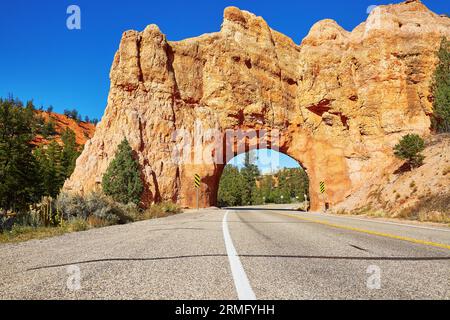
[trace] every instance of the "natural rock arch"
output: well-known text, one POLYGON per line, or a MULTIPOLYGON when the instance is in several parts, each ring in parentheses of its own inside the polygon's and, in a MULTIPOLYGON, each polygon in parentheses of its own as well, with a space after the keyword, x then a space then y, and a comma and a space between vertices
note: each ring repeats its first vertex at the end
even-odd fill
MULTIPOLYGON (((146 187, 142 202, 147 205, 155 201, 172 200, 191 208, 194 204, 193 174, 198 172, 207 186, 202 200, 205 205, 214 204, 213 194, 217 183, 221 164, 200 164, 172 161, 180 143, 178 133, 185 132, 193 144, 197 128, 224 133, 228 130, 280 130, 280 150, 298 161, 307 169, 311 184, 312 207, 317 210, 321 205, 318 196, 318 183, 323 180, 326 184, 328 201, 333 205, 345 202, 349 208, 364 202, 371 186, 380 182, 383 175, 395 165, 392 148, 401 136, 407 133, 429 134, 433 98, 430 89, 432 74, 437 61, 435 55, 442 36, 450 37, 450 19, 433 14, 419 1, 408 1, 397 5, 380 6, 372 11, 367 21, 348 33, 332 20, 319 21, 312 29, 301 45, 297 45, 289 38, 271 29, 262 18, 233 7, 225 9, 222 31, 177 42, 169 42, 156 25, 150 25, 143 32, 129 31, 124 33, 110 73, 111 85, 107 108, 93 138, 86 144, 73 175, 65 184, 65 191, 87 193, 97 187, 121 140, 126 136, 135 151, 142 168, 142 177, 146 187)), ((192 144, 190 153, 206 152, 213 143, 204 138, 198 146, 192 144)))
POLYGON ((182 200, 184 197, 183 205, 190 207, 195 207, 196 203, 194 184, 194 173, 200 174, 202 182, 199 204, 203 207, 216 205, 218 188, 223 169, 230 160, 239 154, 258 149, 272 149, 289 156, 295 160, 306 170, 310 183, 311 206, 314 211, 322 207, 324 201, 333 204, 337 203, 351 191, 351 182, 349 178, 346 163, 342 153, 337 149, 306 134, 298 132, 294 134, 290 131, 281 131, 271 128, 238 128, 225 130, 225 134, 219 131, 217 137, 208 143, 204 141, 196 148, 186 147, 188 157, 180 167, 182 172, 187 174, 181 176, 181 180, 185 182, 185 188, 181 188, 182 200), (327 188, 326 199, 319 198, 319 181, 325 181, 327 188))
MULTIPOLYGON (((251 150, 272 149, 288 156, 295 160, 308 174, 310 189, 311 205, 313 210, 321 209, 324 199, 319 196, 319 181, 325 181, 327 188, 325 201, 331 204, 338 203, 346 193, 350 190, 351 182, 348 178, 348 174, 344 159, 333 153, 337 151, 330 146, 317 142, 311 137, 299 135, 284 134, 273 129, 265 129, 261 128, 256 130, 247 128, 243 129, 232 129, 232 134, 222 140, 224 152, 214 162, 213 166, 193 165, 188 171, 204 173, 200 204, 204 206, 215 206, 217 202, 217 193, 223 170, 232 158, 251 150), (327 167, 327 161, 334 161, 334 171, 320 170, 320 166, 327 167)), ((193 192, 188 205, 194 207, 196 201, 193 192)))

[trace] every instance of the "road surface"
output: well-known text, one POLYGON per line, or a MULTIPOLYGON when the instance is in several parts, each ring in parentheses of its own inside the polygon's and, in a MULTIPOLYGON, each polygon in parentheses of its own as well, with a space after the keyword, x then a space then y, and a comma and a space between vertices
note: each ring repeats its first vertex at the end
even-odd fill
POLYGON ((207 210, 186 213, 166 218, 69 234, 45 240, 35 240, 24 243, 0 245, 0 299, 267 299, 450 299, 450 228, 387 222, 370 219, 334 216, 315 213, 298 213, 282 205, 244 208, 231 208, 227 210, 207 210))

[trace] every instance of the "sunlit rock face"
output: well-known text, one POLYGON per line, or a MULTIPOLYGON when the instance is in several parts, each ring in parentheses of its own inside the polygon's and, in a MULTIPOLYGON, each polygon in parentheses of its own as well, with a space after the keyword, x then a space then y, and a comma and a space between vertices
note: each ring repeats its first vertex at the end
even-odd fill
MULTIPOLYGON (((395 166, 392 149, 402 135, 409 133, 429 134, 433 98, 430 89, 433 71, 437 62, 436 53, 443 35, 450 38, 450 19, 435 14, 418 1, 408 1, 400 4, 376 7, 367 20, 349 33, 332 20, 319 21, 299 46, 286 36, 270 28, 262 18, 233 7, 225 9, 221 31, 177 42, 168 41, 156 25, 149 25, 143 32, 129 31, 124 33, 110 72, 111 86, 106 110, 93 138, 87 143, 71 178, 65 184, 65 191, 87 193, 97 188, 122 138, 128 139, 140 163, 145 189, 142 199, 144 206, 156 201, 173 200, 186 207, 195 206, 194 173, 202 176, 200 206, 215 205, 219 179, 225 162, 235 155, 226 153, 221 161, 195 161, 200 153, 202 158, 215 157, 230 144, 233 152, 240 153, 236 143, 208 136, 211 131, 222 133, 222 139, 228 130, 254 130, 258 135, 265 131, 280 132, 276 143, 269 141, 282 152, 298 160, 308 172, 313 209, 318 209, 325 200, 332 205, 346 201, 354 207, 367 196, 367 190, 395 166), (319 196, 319 181, 326 182, 326 197, 319 196), (177 158, 183 145, 184 161, 177 158), (356 193, 358 199, 349 201, 356 193)), ((250 135, 249 139, 239 138, 248 147, 263 147, 261 140, 250 135)))

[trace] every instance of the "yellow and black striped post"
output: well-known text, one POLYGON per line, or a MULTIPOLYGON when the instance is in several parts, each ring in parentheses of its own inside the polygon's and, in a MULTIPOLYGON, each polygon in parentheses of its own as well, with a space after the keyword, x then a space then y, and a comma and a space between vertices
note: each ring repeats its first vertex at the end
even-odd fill
POLYGON ((322 194, 322 200, 324 203, 324 212, 328 211, 327 210, 327 206, 325 196, 325 191, 326 191, 325 187, 325 183, 324 181, 320 181, 319 185, 321 196, 322 194))
POLYGON ((326 182, 322 181, 320 183, 320 193, 323 194, 325 193, 325 183, 326 182))
POLYGON ((194 186, 196 189, 196 198, 197 210, 199 210, 199 191, 201 184, 201 178, 199 174, 195 174, 194 177, 194 186))
POLYGON ((198 188, 196 189, 200 188, 201 180, 201 179, 200 175, 196 174, 195 173, 194 180, 195 188, 198 188))

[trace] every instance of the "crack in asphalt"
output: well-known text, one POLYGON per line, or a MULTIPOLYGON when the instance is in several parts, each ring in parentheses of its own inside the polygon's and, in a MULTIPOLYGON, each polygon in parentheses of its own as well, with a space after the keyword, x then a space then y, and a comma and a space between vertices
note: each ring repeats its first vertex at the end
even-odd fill
MULTIPOLYGON (((293 259, 309 259, 332 260, 346 260, 375 261, 373 260, 382 261, 443 261, 450 260, 450 257, 367 257, 345 256, 314 256, 292 255, 260 255, 240 254, 239 257, 244 258, 270 258, 293 259)), ((227 257, 227 254, 207 254, 203 255, 189 255, 179 256, 163 257, 141 258, 110 258, 100 259, 81 261, 70 263, 41 266, 27 269, 26 272, 39 270, 62 267, 73 265, 84 264, 108 262, 118 262, 141 261, 148 261, 171 260, 195 258, 222 257, 227 257)))
POLYGON ((355 245, 349 244, 350 246, 356 249, 363 251, 368 252, 368 250, 361 247, 355 245))

